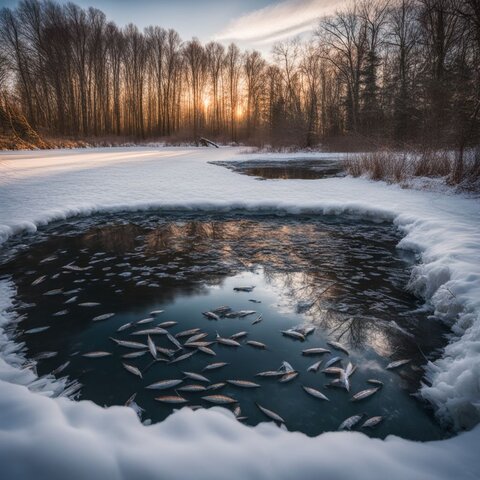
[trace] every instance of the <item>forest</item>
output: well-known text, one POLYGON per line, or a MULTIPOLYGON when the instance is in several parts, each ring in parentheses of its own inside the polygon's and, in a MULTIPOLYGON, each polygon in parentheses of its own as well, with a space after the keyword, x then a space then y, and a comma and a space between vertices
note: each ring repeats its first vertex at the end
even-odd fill
POLYGON ((61 4, 51 1, 22 0, 15 9, 3 8, 0 13, 0 119, 3 130, 12 128, 14 118, 47 136, 68 138, 117 137, 141 140, 163 138, 180 141, 197 141, 201 135, 221 142, 257 145, 294 145, 303 148, 340 140, 347 144, 389 145, 403 148, 409 145, 464 148, 478 143, 480 128, 480 3, 476 0, 354 0, 330 17, 320 18, 312 35, 276 43, 268 60, 257 51, 242 51, 233 43, 227 46, 215 41, 202 44, 198 39, 182 40, 175 30, 152 25, 141 31, 133 24, 120 28, 96 8, 83 9, 73 3, 61 4))

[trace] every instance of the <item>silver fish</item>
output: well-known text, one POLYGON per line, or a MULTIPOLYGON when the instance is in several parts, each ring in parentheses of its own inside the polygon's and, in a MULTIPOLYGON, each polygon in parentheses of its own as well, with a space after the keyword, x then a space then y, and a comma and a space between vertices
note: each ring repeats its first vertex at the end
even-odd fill
POLYGON ((157 357, 157 352, 155 343, 153 341, 149 335, 147 337, 147 344, 150 352, 153 358, 156 359, 157 357))
POLYGON ((167 333, 167 337, 170 342, 177 347, 178 350, 183 349, 182 345, 178 342, 178 340, 169 333, 167 333))
POLYGON ((355 394, 351 399, 351 401, 359 401, 369 397, 377 392, 380 388, 381 387, 373 387, 375 388, 371 388, 363 390, 355 394))
POLYGON ((229 364, 226 362, 217 362, 208 365, 203 368, 203 371, 208 370, 212 370, 224 367, 225 366, 229 364))
POLYGON ((48 291, 43 294, 45 296, 52 296, 57 295, 62 293, 63 289, 55 289, 48 291))
POLYGON ((242 331, 237 333, 236 333, 230 336, 230 339, 237 340, 244 337, 248 335, 248 332, 244 331, 242 331))
POLYGON ((363 418, 364 414, 359 414, 361 415, 356 415, 349 417, 341 423, 338 429, 339 430, 350 430, 363 418))
POLYGON ((247 301, 257 304, 263 303, 261 301, 254 299, 250 299, 247 301))
POLYGON ((311 365, 307 368, 307 371, 317 372, 318 371, 320 366, 322 362, 323 361, 319 361, 311 365))
POLYGON ((263 316, 261 313, 252 323, 252 325, 255 325, 259 323, 263 320, 263 316))
POLYGON ((109 313, 101 315, 100 315, 93 318, 92 317, 92 321, 100 321, 105 320, 114 316, 116 314, 114 313, 109 313))
POLYGON ((248 316, 252 315, 258 312, 251 310, 242 310, 237 312, 236 312, 238 317, 242 318, 248 316))
POLYGON ((208 347, 214 343, 214 342, 209 341, 205 341, 205 342, 200 341, 198 342, 188 342, 184 344, 184 347, 191 348, 208 347))
POLYGON ((43 275, 39 277, 31 283, 31 286, 35 286, 40 284, 41 283, 46 279, 46 275, 43 275))
POLYGON ((324 400, 329 401, 328 397, 327 397, 322 393, 318 390, 314 388, 310 387, 302 386, 305 391, 312 396, 316 398, 324 400))
POLYGON ((385 384, 381 381, 376 379, 368 379, 367 381, 368 383, 380 386, 382 386, 385 384))
POLYGON ((27 334, 32 334, 39 333, 45 331, 51 327, 49 326, 42 326, 44 327, 39 327, 30 329, 25 331, 24 333, 27 334))
POLYGON ((141 350, 143 351, 137 351, 131 352, 127 354, 122 355, 122 358, 127 358, 125 359, 132 358, 137 358, 146 354, 148 352, 145 350, 141 350))
POLYGON ((324 373, 328 375, 341 375, 343 371, 344 370, 340 367, 330 367, 323 370, 322 369, 322 373, 324 373))
POLYGON ((336 349, 342 351, 348 355, 349 355, 349 353, 347 349, 342 345, 338 342, 334 341, 328 341, 327 344, 336 349))
POLYGON ((164 329, 159 327, 155 327, 153 328, 145 329, 136 331, 131 333, 130 335, 166 335, 168 332, 164 329))
POLYGON ((178 363, 179 362, 189 358, 190 357, 196 353, 196 350, 193 350, 193 351, 186 353, 170 361, 170 364, 178 363))
POLYGON ((164 312, 164 310, 155 310, 153 311, 152 311, 148 314, 151 315, 158 315, 164 312))
POLYGON ((182 383, 184 381, 181 379, 170 379, 168 380, 162 380, 149 385, 144 388, 148 389, 161 390, 165 389, 172 388, 182 383))
POLYGON ((306 349, 302 351, 302 355, 317 355, 321 354, 330 353, 330 350, 318 347, 316 348, 314 348, 306 349))
POLYGON ((40 360, 52 358, 56 356, 57 356, 58 352, 48 351, 37 354, 32 358, 35 360, 40 360))
POLYGON ((226 386, 226 383, 224 382, 221 382, 217 383, 210 385, 205 388, 208 390, 217 390, 222 388, 226 386))
POLYGON ((230 307, 226 305, 222 305, 222 306, 216 308, 210 311, 218 315, 224 314, 230 312, 231 310, 231 308, 230 307))
POLYGON ((125 406, 130 408, 134 410, 138 417, 141 419, 142 414, 145 410, 139 406, 135 401, 136 396, 136 392, 126 401, 125 406))
POLYGON ((351 376, 355 371, 356 370, 356 366, 354 366, 350 361, 345 369, 345 374, 347 377, 347 378, 351 376))
POLYGON ((185 375, 186 378, 194 379, 193 380, 205 382, 210 383, 210 380, 204 376, 203 375, 192 372, 183 371, 185 372, 181 372, 185 375))
POLYGON ((294 330, 282 330, 281 333, 285 336, 286 336, 299 340, 304 341, 305 339, 304 335, 294 330))
POLYGON ((142 378, 142 374, 138 368, 132 365, 124 363, 122 363, 123 367, 128 371, 133 374, 142 378))
POLYGON ((202 312, 202 313, 206 318, 216 320, 220 320, 220 318, 217 314, 210 311, 206 311, 208 312, 202 312))
POLYGON ((255 348, 262 349, 266 349, 267 347, 267 345, 261 342, 255 341, 250 340, 245 343, 255 348))
POLYGON ((233 290, 239 292, 252 292, 255 287, 256 286, 245 286, 243 287, 234 287, 233 290))
POLYGON ((134 322, 138 325, 140 325, 150 323, 154 321, 154 318, 148 317, 143 319, 142 319, 136 322, 134 322))
POLYGON ((92 351, 94 352, 89 352, 81 355, 84 357, 91 358, 99 358, 107 356, 110 356, 111 354, 110 352, 100 351, 92 351))
POLYGON ((341 357, 336 356, 327 361, 326 365, 325 363, 325 368, 327 368, 333 365, 341 360, 341 357))
POLYGON ((287 373, 295 371, 291 364, 288 362, 287 361, 283 361, 279 369, 280 370, 287 373))
POLYGON ((65 301, 64 304, 68 304, 73 303, 78 299, 78 296, 74 296, 70 298, 65 301))
POLYGON ((279 380, 280 383, 285 383, 290 381, 297 377, 300 374, 296 371, 292 371, 284 374, 279 380))
POLYGON ((241 345, 240 343, 235 340, 229 338, 225 338, 221 337, 217 334, 216 341, 221 344, 224 345, 234 347, 240 347, 241 345))
POLYGON ((238 403, 236 402, 238 401, 231 397, 224 395, 210 395, 202 397, 202 399, 208 402, 221 405, 227 404, 238 403))
POLYGON ((410 362, 412 360, 410 359, 405 359, 401 360, 398 360, 390 363, 384 368, 389 369, 394 369, 404 365, 410 362))
POLYGON ((63 310, 56 312, 52 315, 55 316, 62 316, 67 315, 69 311, 67 310, 63 310))
POLYGON ((177 325, 178 322, 174 321, 166 321, 159 324, 158 323, 158 327, 163 328, 169 328, 175 325, 177 325))
POLYGON ((207 347, 200 346, 199 348, 198 346, 198 350, 204 353, 209 355, 216 356, 216 353, 211 349, 207 347))
POLYGON ((117 332, 120 332, 125 330, 132 326, 132 323, 130 322, 125 324, 124 324, 117 329, 117 332))
POLYGON ((232 385, 237 387, 248 388, 256 388, 260 387, 260 385, 256 383, 250 381, 242 380, 226 380, 226 382, 232 385))
POLYGON ((70 364, 70 361, 68 361, 66 362, 55 369, 51 372, 52 375, 56 375, 60 373, 66 369, 70 364))
POLYGON ((154 399, 160 402, 167 403, 178 404, 187 403, 186 399, 178 395, 166 395, 168 396, 163 396, 157 397, 154 399))
POLYGON ((173 357, 174 353, 175 353, 173 350, 157 346, 156 345, 157 352, 167 357, 173 357))
POLYGON ((96 302, 85 302, 78 304, 78 306, 85 307, 95 307, 100 305, 100 303, 96 302))
POLYGON ((268 417, 273 420, 283 424, 285 423, 284 419, 281 416, 274 412, 264 407, 257 403, 256 402, 256 406, 268 417))
POLYGON ((194 335, 186 340, 185 343, 194 343, 199 341, 208 336, 208 334, 206 333, 199 333, 195 335, 194 335))
POLYGON ((383 421, 383 417, 381 416, 375 416, 366 420, 361 426, 361 428, 372 428, 376 426, 383 421))
POLYGON ((126 341, 117 339, 110 337, 110 339, 119 345, 127 348, 138 349, 146 349, 149 347, 148 346, 142 343, 130 341, 126 341))
POLYGON ((180 333, 175 334, 175 338, 179 338, 193 335, 199 332, 200 332, 200 328, 194 328, 192 329, 191 329, 179 332, 180 333))
POLYGON ((263 371, 265 372, 260 372, 255 375, 255 376, 266 377, 276 377, 285 375, 285 372, 281 371, 263 371))
POLYGON ((178 388, 177 390, 179 391, 192 392, 197 392, 206 391, 206 387, 204 385, 196 384, 190 384, 178 388))

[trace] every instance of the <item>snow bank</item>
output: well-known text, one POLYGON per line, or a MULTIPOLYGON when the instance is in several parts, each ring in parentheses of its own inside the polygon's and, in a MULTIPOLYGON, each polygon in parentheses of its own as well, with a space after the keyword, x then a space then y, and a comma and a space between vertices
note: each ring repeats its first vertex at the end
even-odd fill
MULTIPOLYGON (((207 163, 211 160, 245 159, 250 156, 238 156, 239 149, 120 148, 69 151, 14 152, 0 156, 0 242, 21 231, 35 231, 39 225, 79 214, 89 214, 97 211, 152 208, 215 211, 242 209, 252 212, 353 214, 394 222, 406 234, 398 247, 420 251, 422 263, 414 270, 409 287, 423 296, 441 318, 452 327, 452 338, 441 358, 426 369, 430 386, 423 386, 420 393, 435 405, 439 417, 459 429, 472 427, 480 418, 480 210, 478 201, 464 197, 409 190, 354 178, 335 178, 312 181, 283 180, 262 182, 207 163)), ((51 379, 42 379, 35 394, 25 387, 35 379, 34 372, 23 370, 20 347, 12 344, 2 331, 0 337, 0 457, 3 478, 168 478, 290 478, 294 475, 306 478, 385 478, 479 478, 480 462, 477 452, 480 437, 480 426, 447 441, 418 444, 392 437, 382 442, 356 433, 330 433, 311 439, 297 433, 288 433, 270 425, 244 427, 220 410, 190 412, 184 409, 156 426, 143 427, 131 410, 123 408, 103 409, 91 403, 50 398, 60 385, 51 379)), ((0 293, 5 311, 14 293, 10 284, 3 284, 0 293)), ((2 314, 0 328, 11 319, 2 314)), ((254 154, 254 158, 281 157, 254 154)))

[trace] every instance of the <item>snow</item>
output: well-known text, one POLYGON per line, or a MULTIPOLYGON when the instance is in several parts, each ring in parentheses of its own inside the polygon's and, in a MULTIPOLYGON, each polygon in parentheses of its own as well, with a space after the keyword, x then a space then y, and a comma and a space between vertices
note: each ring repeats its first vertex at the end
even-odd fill
POLYGON ((308 181, 294 180, 260 181, 208 163, 213 160, 243 160, 253 158, 291 158, 296 155, 266 154, 239 155, 240 149, 153 148, 149 147, 4 153, 0 157, 0 243, 19 231, 34 231, 41 225, 75 215, 103 211, 158 208, 173 210, 225 211, 235 209, 295 214, 308 213, 353 214, 394 223, 406 234, 398 246, 420 252, 422 262, 413 272, 409 287, 421 296, 452 329, 452 336, 440 359, 426 369, 431 386, 423 386, 419 393, 433 404, 440 419, 459 429, 475 427, 470 431, 440 442, 416 443, 389 436, 385 441, 371 439, 359 433, 327 433, 315 438, 284 431, 268 423, 253 428, 242 425, 221 409, 195 411, 182 409, 162 423, 147 427, 141 425, 131 409, 117 407, 104 409, 88 401, 76 402, 52 396, 62 388, 64 380, 36 379, 34 373, 22 368, 21 345, 14 345, 2 330, 6 323, 16 320, 7 312, 16 293, 8 281, 0 282, 0 459, 2 478, 136 478, 290 478, 294 475, 303 478, 385 478, 459 479, 480 478, 480 459, 477 452, 480 441, 480 408, 480 214, 479 201, 465 196, 415 190, 349 177, 308 181))

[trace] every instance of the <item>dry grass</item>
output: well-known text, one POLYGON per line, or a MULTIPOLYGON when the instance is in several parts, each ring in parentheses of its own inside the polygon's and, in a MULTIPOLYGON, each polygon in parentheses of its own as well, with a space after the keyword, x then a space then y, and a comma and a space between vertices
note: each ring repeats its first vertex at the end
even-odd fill
POLYGON ((391 183, 406 184, 410 179, 422 177, 442 179, 445 184, 455 186, 463 190, 480 191, 480 148, 465 151, 462 159, 457 152, 442 150, 425 149, 399 153, 388 149, 371 152, 350 155, 344 162, 344 168, 350 174, 356 177, 364 175, 374 180, 381 180, 391 183))

